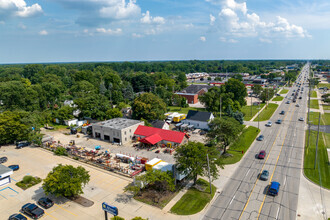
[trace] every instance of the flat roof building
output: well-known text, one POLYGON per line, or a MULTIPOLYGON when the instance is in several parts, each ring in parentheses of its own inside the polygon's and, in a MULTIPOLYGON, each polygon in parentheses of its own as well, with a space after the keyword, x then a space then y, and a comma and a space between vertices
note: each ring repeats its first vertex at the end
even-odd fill
POLYGON ((131 141, 135 131, 139 125, 144 125, 144 121, 135 120, 124 118, 115 118, 109 120, 96 123, 95 122, 92 126, 92 131, 94 139, 95 138, 99 138, 102 140, 108 141, 111 143, 125 144, 130 142, 131 141))
POLYGON ((13 170, 5 166, 0 164, 0 186, 7 184, 11 182, 10 175, 13 174, 13 170))

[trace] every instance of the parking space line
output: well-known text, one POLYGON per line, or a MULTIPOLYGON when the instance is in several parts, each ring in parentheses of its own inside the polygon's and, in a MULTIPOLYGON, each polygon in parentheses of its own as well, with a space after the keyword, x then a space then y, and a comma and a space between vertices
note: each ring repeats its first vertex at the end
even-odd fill
POLYGON ((64 208, 59 205, 55 204, 56 206, 71 214, 77 217, 79 216, 75 214, 68 210, 64 208))
POLYGON ((57 218, 53 216, 49 213, 44 211, 45 215, 47 215, 54 219, 59 220, 57 218))
POLYGON ((7 200, 8 200, 6 197, 1 194, 0 195, 1 196, 7 200))

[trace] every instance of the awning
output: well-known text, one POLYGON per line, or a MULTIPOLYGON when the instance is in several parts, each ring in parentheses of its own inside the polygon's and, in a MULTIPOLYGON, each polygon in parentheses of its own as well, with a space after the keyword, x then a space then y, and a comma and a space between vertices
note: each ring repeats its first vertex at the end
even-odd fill
POLYGON ((194 127, 194 125, 188 125, 189 130, 190 129, 194 127))
POLYGON ((163 140, 162 139, 158 134, 155 134, 151 135, 140 140, 139 141, 146 144, 154 145, 159 142, 163 140))
POLYGON ((188 126, 188 124, 184 124, 180 127, 183 128, 189 127, 188 126))

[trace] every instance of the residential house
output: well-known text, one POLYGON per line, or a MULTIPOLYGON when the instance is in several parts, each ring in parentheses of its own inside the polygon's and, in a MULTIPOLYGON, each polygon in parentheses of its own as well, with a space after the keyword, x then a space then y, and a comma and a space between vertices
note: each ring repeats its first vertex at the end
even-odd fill
POLYGON ((170 127, 168 123, 164 121, 158 120, 151 122, 152 127, 158 128, 166 130, 170 130, 170 127))
POLYGON ((189 111, 185 120, 182 121, 183 124, 192 125, 197 129, 209 130, 209 122, 213 120, 214 119, 214 115, 210 112, 207 112, 190 110, 189 111))

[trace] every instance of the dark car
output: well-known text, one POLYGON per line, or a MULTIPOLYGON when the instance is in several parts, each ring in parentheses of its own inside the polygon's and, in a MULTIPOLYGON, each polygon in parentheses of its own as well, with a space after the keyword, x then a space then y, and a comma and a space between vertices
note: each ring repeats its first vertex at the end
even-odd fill
POLYGON ((20 170, 19 169, 19 165, 11 165, 7 167, 11 169, 14 171, 20 170))
POLYGON ((50 199, 46 197, 43 197, 39 199, 38 202, 39 205, 44 208, 47 209, 53 206, 54 204, 54 202, 50 199))
POLYGON ((24 141, 20 141, 22 142, 18 142, 16 145, 16 149, 20 149, 24 147, 26 147, 30 145, 30 142, 24 141))
POLYGON ((9 219, 10 220, 27 220, 27 218, 21 214, 14 214, 10 216, 9 219))
POLYGON ((299 98, 300 99, 302 99, 301 95, 299 98))
POLYGON ((282 110, 280 113, 282 115, 286 114, 284 113, 286 112, 282 110))
POLYGON ((260 135, 257 139, 259 141, 263 141, 264 139, 264 135, 260 135))
POLYGON ((267 179, 268 181, 269 174, 268 170, 263 170, 261 174, 260 175, 259 179, 262 180, 266 181, 267 179))
POLYGON ((1 157, 0 160, 0 164, 3 163, 7 162, 8 160, 8 158, 6 157, 1 157))
POLYGON ((25 204, 22 208, 22 212, 34 219, 37 219, 43 216, 44 214, 44 210, 40 208, 36 205, 31 203, 29 203, 25 204))
POLYGON ((266 154, 265 150, 261 150, 258 155, 258 159, 264 159, 266 155, 266 154))
POLYGON ((276 122, 277 124, 281 124, 282 122, 281 118, 280 120, 279 118, 276 122))

